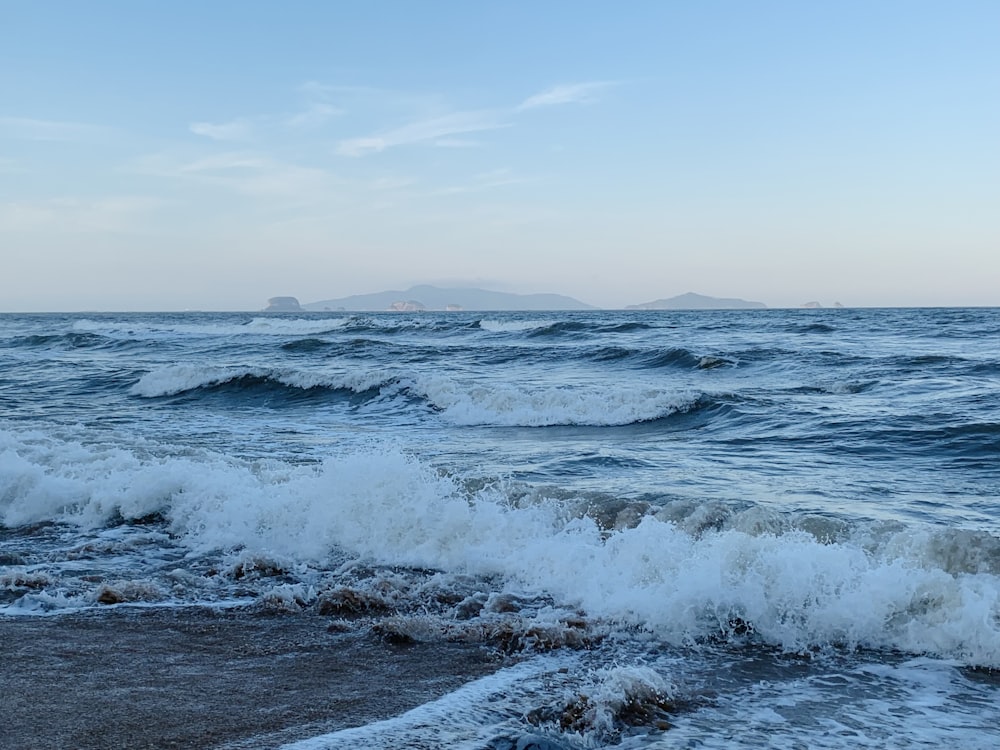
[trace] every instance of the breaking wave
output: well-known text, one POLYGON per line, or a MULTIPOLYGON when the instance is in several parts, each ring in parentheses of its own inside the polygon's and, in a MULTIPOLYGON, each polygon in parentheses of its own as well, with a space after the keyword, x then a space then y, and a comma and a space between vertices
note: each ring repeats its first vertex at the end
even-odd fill
POLYGON ((655 388, 632 389, 628 388, 617 389, 585 387, 539 387, 504 385, 481 385, 461 383, 453 379, 439 377, 420 379, 413 387, 420 393, 452 423, 469 426, 480 425, 536 427, 564 425, 599 426, 618 426, 653 421, 693 408, 698 404, 703 394, 671 392, 655 388))
POLYGON ((545 328, 553 324, 553 321, 547 320, 498 320, 484 319, 479 321, 479 327, 484 330, 493 333, 514 333, 535 330, 533 329, 545 328))
POLYGON ((670 391, 651 387, 644 389, 546 386, 482 385, 462 381, 450 376, 394 374, 381 370, 354 369, 336 372, 186 365, 172 365, 143 375, 128 391, 131 395, 143 398, 159 398, 225 389, 234 391, 234 398, 251 389, 350 391, 357 394, 370 392, 379 397, 415 397, 453 425, 539 427, 565 425, 598 426, 619 426, 653 421, 704 406, 706 397, 700 393, 670 391))
POLYGON ((379 388, 387 382, 383 377, 373 373, 357 372, 347 373, 334 377, 329 374, 300 371, 279 371, 268 369, 217 367, 194 365, 173 365, 146 374, 128 390, 130 394, 145 398, 155 398, 175 395, 201 390, 209 390, 224 386, 272 386, 280 389, 289 388, 304 390, 320 389, 333 390, 348 390, 359 393, 379 388))
MULTIPOLYGON (((699 523, 671 508, 649 508, 624 525, 609 526, 574 509, 583 505, 539 495, 515 501, 500 483, 477 491, 400 451, 375 447, 365 453, 334 456, 318 465, 252 464, 217 455, 157 458, 112 446, 99 447, 7 432, 0 433, 0 522, 7 528, 50 522, 85 527, 160 518, 174 541, 192 552, 235 550, 308 564, 348 559, 504 580, 617 627, 638 628, 676 645, 719 637, 751 638, 796 652, 833 645, 935 654, 973 665, 1000 667, 1000 541, 995 536, 939 528, 841 521, 825 523, 754 509, 714 523, 699 523)), ((45 588, 44 578, 27 578, 30 584, 45 588)), ((45 573, 44 569, 22 569, 25 576, 45 573)))

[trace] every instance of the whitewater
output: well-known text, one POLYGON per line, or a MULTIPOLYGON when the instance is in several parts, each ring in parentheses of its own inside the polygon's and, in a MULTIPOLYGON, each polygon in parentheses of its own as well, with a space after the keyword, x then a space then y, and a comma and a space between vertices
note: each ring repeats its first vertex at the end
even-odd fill
POLYGON ((397 717, 290 742, 292 748, 398 747, 568 750, 599 747, 996 747, 1000 734, 1000 309, 533 313, 433 313, 0 315, 0 618, 46 618, 154 607, 236 609, 259 617, 317 618, 336 632, 363 633, 392 644, 472 644, 496 656, 497 671, 397 717))

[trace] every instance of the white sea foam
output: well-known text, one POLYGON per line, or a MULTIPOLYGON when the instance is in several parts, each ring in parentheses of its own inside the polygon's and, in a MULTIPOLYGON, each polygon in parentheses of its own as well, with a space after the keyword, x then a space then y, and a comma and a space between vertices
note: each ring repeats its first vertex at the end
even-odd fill
POLYGON ((249 323, 239 327, 240 331, 257 334, 273 334, 277 335, 298 334, 315 334, 338 329, 344 326, 349 322, 350 318, 294 319, 264 317, 252 319, 249 323))
POLYGON ((442 376, 417 378, 411 389, 423 395, 455 425, 533 426, 572 425, 606 426, 630 424, 658 419, 692 407, 698 399, 698 394, 672 392, 654 388, 619 388, 584 386, 545 386, 541 387, 469 383, 442 376))
MULTIPOLYGON (((774 534, 727 529, 694 534, 650 515, 636 526, 607 533, 589 518, 568 518, 565 506, 549 501, 523 507, 513 507, 498 488, 467 495, 455 481, 393 449, 332 457, 320 466, 250 465, 220 457, 150 459, 119 448, 92 448, 69 442, 24 440, 3 432, 0 438, 0 522, 11 527, 54 519, 96 528, 117 514, 130 519, 161 512, 179 541, 193 551, 239 549, 307 561, 322 561, 337 553, 378 563, 502 577, 601 618, 650 630, 666 640, 679 643, 727 631, 736 619, 751 626, 758 638, 794 651, 836 643, 936 654, 979 665, 1000 666, 1000 578, 995 573, 952 571, 942 568, 940 552, 918 561, 899 539, 878 547, 848 539, 825 544, 803 531, 774 534)), ((894 531, 921 540, 928 532, 922 529, 894 531)))
POLYGON ((615 667, 601 668, 591 675, 584 685, 575 687, 572 703, 575 719, 569 727, 585 737, 596 736, 599 740, 616 738, 622 729, 622 723, 626 712, 652 708, 666 703, 676 694, 676 688, 669 680, 649 666, 615 667))
POLYGON ((953 663, 919 657, 898 664, 866 663, 827 669, 821 664, 801 678, 756 679, 714 693, 711 700, 697 700, 696 696, 686 696, 665 677, 675 666, 696 670, 720 665, 708 660, 703 666, 694 654, 681 663, 589 669, 586 659, 569 653, 541 656, 477 680, 397 717, 284 745, 284 750, 335 750, 356 747, 447 747, 468 750, 483 748, 809 747, 845 750, 848 748, 970 747, 970 750, 994 749, 1000 739, 1000 716, 993 687, 964 679, 953 663), (664 732, 648 732, 655 718, 639 715, 638 731, 633 734, 621 719, 648 706, 655 716, 658 704, 695 697, 695 702, 666 717, 671 727, 664 732))
POLYGON ((346 729, 285 745, 281 750, 335 750, 339 748, 446 747, 461 750, 488 747, 492 736, 505 727, 520 727, 520 722, 511 718, 532 709, 532 693, 542 690, 545 678, 560 674, 558 670, 576 662, 576 658, 560 655, 550 655, 513 666, 469 683, 441 698, 419 706, 399 716, 368 725, 346 729))
POLYGON ((507 333, 520 332, 542 328, 554 324, 553 320, 502 320, 484 319, 479 322, 480 328, 486 331, 494 333, 507 333))
POLYGON ((471 682, 442 697, 395 717, 364 726, 349 728, 285 745, 282 750, 331 750, 362 747, 442 747, 471 750, 487 747, 536 747, 530 739, 560 734, 558 714, 568 709, 564 704, 554 705, 555 722, 548 721, 546 701, 552 701, 552 692, 577 702, 574 726, 565 728, 584 747, 606 747, 622 739, 623 713, 643 702, 667 698, 674 689, 668 680, 650 668, 642 666, 621 666, 591 670, 582 661, 579 655, 562 653, 540 656, 471 682), (533 714, 538 718, 525 722, 524 717, 533 714))
POLYGON ((969 680, 950 662, 921 657, 898 663, 864 663, 829 672, 821 668, 808 676, 795 679, 757 680, 738 691, 719 694, 712 704, 678 719, 668 734, 673 746, 713 748, 764 747, 791 750, 804 747, 837 750, 852 748, 921 748, 934 747, 991 750, 1000 744, 1000 707, 995 698, 995 686, 969 680))

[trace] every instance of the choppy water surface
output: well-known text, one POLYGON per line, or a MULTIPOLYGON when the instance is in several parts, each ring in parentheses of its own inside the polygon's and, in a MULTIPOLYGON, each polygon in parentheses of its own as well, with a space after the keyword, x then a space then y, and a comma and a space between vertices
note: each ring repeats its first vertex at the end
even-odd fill
POLYGON ((509 659, 499 673, 394 720, 304 742, 302 748, 377 746, 500 748, 667 747, 911 747, 929 743, 986 748, 1000 739, 1000 476, 1000 309, 791 311, 255 315, 0 315, 0 607, 7 616, 49 616, 81 608, 207 604, 330 618, 339 629, 369 628, 389 640, 481 642, 509 659))

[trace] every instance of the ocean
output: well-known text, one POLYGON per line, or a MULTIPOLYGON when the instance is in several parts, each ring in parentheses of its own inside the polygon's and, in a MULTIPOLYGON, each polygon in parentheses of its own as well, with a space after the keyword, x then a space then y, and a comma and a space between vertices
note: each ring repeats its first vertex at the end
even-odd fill
POLYGON ((542 313, 108 314, 0 315, 0 617, 41 619, 155 608, 238 610, 260 618, 313 618, 330 628, 330 642, 359 631, 399 649, 471 644, 495 654, 496 669, 400 715, 291 741, 294 750, 370 747, 572 750, 587 748, 1000 747, 1000 309, 811 309, 742 311, 603 311, 542 313))

